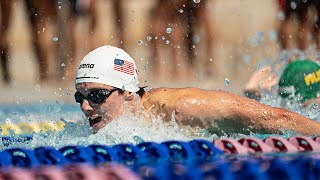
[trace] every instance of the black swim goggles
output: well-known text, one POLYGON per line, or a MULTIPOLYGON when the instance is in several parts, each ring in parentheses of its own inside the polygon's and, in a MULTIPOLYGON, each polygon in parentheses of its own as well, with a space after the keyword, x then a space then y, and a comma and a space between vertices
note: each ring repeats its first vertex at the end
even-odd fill
POLYGON ((76 91, 75 95, 74 93, 75 101, 78 103, 82 104, 84 100, 87 100, 92 103, 96 104, 100 104, 104 102, 113 92, 119 90, 118 88, 115 88, 111 90, 106 89, 102 89, 94 90, 90 91, 86 97, 78 91, 76 91))

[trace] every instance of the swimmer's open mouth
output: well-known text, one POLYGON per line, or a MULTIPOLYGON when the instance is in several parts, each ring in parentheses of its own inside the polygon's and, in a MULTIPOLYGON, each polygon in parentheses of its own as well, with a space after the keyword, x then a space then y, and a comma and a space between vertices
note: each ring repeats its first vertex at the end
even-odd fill
POLYGON ((98 123, 102 120, 102 117, 98 117, 96 118, 89 118, 89 125, 92 126, 98 123))

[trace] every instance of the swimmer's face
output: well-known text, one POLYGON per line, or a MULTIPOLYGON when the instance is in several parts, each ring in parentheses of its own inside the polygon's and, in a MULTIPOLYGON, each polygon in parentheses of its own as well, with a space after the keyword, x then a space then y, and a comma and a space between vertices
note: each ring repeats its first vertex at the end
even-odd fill
POLYGON ((95 133, 100 129, 106 126, 110 122, 114 119, 118 117, 123 111, 124 105, 124 101, 126 101, 126 97, 129 92, 121 92, 120 88, 116 90, 114 87, 98 83, 87 82, 89 83, 80 83, 76 84, 76 89, 78 94, 83 101, 78 103, 80 103, 80 107, 83 112, 88 119, 90 125, 94 133, 95 133), (94 95, 94 97, 99 96, 100 91, 104 92, 103 98, 105 94, 107 94, 106 99, 102 98, 102 102, 93 102, 96 101, 91 99, 88 97, 94 95))

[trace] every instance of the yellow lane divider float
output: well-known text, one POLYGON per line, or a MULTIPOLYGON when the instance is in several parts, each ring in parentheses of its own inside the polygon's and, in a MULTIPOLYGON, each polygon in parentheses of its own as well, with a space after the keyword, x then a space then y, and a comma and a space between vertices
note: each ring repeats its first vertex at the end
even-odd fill
POLYGON ((29 141, 33 139, 33 134, 45 134, 58 132, 62 132, 64 129, 65 123, 62 121, 58 121, 54 122, 50 121, 45 121, 43 122, 36 123, 30 122, 21 122, 17 124, 4 124, 0 125, 2 143, 4 146, 8 146, 14 143, 27 143, 27 141, 29 141))

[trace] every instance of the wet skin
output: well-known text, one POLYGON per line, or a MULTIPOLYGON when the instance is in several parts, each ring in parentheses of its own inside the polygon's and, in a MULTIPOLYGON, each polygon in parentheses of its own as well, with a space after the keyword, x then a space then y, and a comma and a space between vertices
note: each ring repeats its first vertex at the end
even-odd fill
MULTIPOLYGON (((146 92, 141 98, 134 93, 126 92, 120 95, 118 91, 113 92, 102 104, 98 105, 93 104, 85 100, 81 105, 81 109, 88 118, 94 132, 96 132, 108 123, 123 113, 124 102, 132 103, 134 98, 140 98, 140 108, 146 112, 162 116, 164 121, 169 121, 173 115, 177 123, 181 125, 189 125, 193 127, 199 127, 209 129, 215 133, 221 133, 222 131, 228 133, 240 133, 249 134, 250 132, 259 133, 281 133, 282 128, 295 131, 304 135, 320 134, 320 123, 293 112, 280 108, 276 108, 262 104, 254 100, 244 97, 221 91, 204 90, 196 88, 183 88, 179 89, 169 88, 157 88, 146 92), (96 121, 95 120, 96 117, 102 118, 96 121)), ((76 85, 76 89, 86 96, 89 91, 96 89, 113 89, 113 87, 96 83, 80 83, 76 85)))

